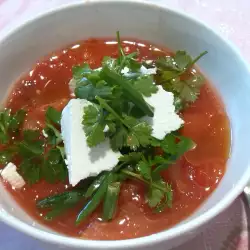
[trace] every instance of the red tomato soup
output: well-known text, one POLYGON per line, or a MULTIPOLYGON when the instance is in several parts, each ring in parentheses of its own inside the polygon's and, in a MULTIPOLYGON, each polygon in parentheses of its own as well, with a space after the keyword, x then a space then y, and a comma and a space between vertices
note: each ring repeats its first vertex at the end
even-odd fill
MULTIPOLYGON (((6 182, 5 187, 13 196, 23 209, 37 221, 60 233, 75 237, 103 240, 118 240, 146 236, 166 229, 178 223, 194 212, 208 197, 216 188, 224 174, 230 148, 230 132, 229 121, 222 103, 216 92, 210 84, 206 81, 196 102, 181 113, 185 123, 181 133, 197 143, 197 147, 183 156, 178 162, 163 173, 163 177, 171 184, 174 191, 173 203, 172 208, 167 208, 163 213, 154 214, 145 202, 144 195, 144 184, 137 181, 126 181, 122 185, 116 217, 111 222, 103 222, 101 218, 101 211, 97 211, 77 227, 75 223, 76 216, 81 208, 81 204, 52 221, 43 221, 43 212, 38 210, 35 205, 36 201, 47 196, 70 189, 70 185, 66 183, 48 184, 44 180, 32 186, 27 185, 21 190, 13 190, 6 182)), ((71 98, 68 84, 72 76, 72 66, 86 62, 93 68, 100 67, 102 58, 108 56, 117 57, 117 44, 109 40, 92 39, 74 44, 52 54, 37 64, 15 84, 6 102, 6 106, 14 111, 24 108, 28 111, 24 125, 25 129, 41 129, 44 125, 45 110, 49 105, 61 111, 71 98)), ((133 41, 123 41, 124 49, 126 53, 139 50, 141 59, 155 60, 159 55, 168 55, 169 51, 147 43, 131 40, 133 41)))

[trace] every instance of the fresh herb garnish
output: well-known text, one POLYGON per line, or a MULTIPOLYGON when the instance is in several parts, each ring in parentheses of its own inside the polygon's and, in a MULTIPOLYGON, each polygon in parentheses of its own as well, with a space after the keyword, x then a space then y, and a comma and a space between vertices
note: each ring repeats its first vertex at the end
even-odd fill
POLYGON ((24 120, 26 113, 25 111, 21 109, 15 113, 13 114, 11 114, 11 110, 9 109, 5 109, 5 110, 0 112, 0 140, 1 144, 5 144, 9 143, 10 139, 11 139, 11 135, 19 130, 24 120))
POLYGON ((200 92, 200 89, 204 82, 203 77, 198 73, 196 71, 192 72, 191 71, 192 68, 197 61, 205 55, 207 54, 207 50, 194 59, 192 59, 190 55, 188 55, 186 51, 177 51, 175 55, 173 56, 160 57, 156 62, 157 70, 156 82, 163 85, 166 90, 174 93, 176 98, 175 102, 177 111, 179 111, 183 108, 190 103, 193 103, 197 99, 200 92))
POLYGON ((45 115, 46 121, 46 125, 43 131, 44 131, 45 135, 47 135, 47 140, 50 145, 54 146, 59 145, 62 141, 62 139, 60 131, 58 128, 60 127, 61 113, 52 107, 48 107, 48 108, 45 115))
MULTIPOLYGON (((195 71, 191 70, 194 65, 206 52, 193 59, 184 51, 177 51, 175 55, 158 58, 153 64, 138 61, 138 51, 126 55, 123 48, 119 32, 117 32, 118 58, 105 57, 102 62, 102 69, 92 69, 86 64, 72 67, 75 97, 91 102, 84 108, 82 123, 89 147, 94 147, 106 140, 110 140, 110 145, 113 151, 119 151, 123 154, 119 159, 119 163, 110 171, 104 171, 97 176, 87 178, 71 190, 45 198, 37 202, 37 207, 46 211, 44 218, 49 221, 80 203, 82 207, 76 219, 77 226, 95 211, 97 207, 102 206, 102 218, 106 221, 113 219, 116 213, 122 183, 128 179, 139 181, 145 184, 145 198, 148 206, 156 212, 161 212, 167 207, 171 207, 173 198, 173 191, 170 184, 161 176, 162 171, 166 170, 184 154, 195 147, 195 143, 190 139, 182 136, 176 131, 168 134, 162 141, 152 137, 152 126, 141 118, 146 116, 153 117, 154 109, 146 102, 144 97, 149 97, 157 93, 158 89, 157 84, 162 84, 166 91, 174 92, 176 112, 178 112, 197 99, 204 79, 195 71), (156 76, 142 74, 141 68, 143 64, 148 68, 156 66, 157 72, 156 76), (161 155, 155 155, 155 148, 159 148, 163 151, 161 155)), ((19 130, 25 116, 25 111, 21 110, 14 114, 7 110, 0 112, 0 143, 9 145, 0 152, 0 163, 5 164, 17 157, 21 160, 19 171, 27 182, 31 185, 43 179, 50 183, 67 180, 68 173, 65 162, 66 157, 60 129, 61 113, 50 106, 45 113, 45 127, 43 131, 29 130, 24 131, 18 142, 11 142, 11 136, 19 130)))

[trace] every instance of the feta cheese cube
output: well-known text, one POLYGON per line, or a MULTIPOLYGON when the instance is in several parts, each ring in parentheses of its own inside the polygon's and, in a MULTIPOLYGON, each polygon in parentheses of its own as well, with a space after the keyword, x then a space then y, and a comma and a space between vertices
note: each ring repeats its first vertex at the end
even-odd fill
POLYGON ((69 182, 74 186, 82 180, 90 176, 96 176, 101 172, 105 170, 110 170, 119 162, 118 158, 122 155, 118 152, 114 152, 110 147, 109 141, 107 140, 93 148, 89 148, 86 141, 86 137, 84 132, 82 123, 84 108, 85 107, 92 104, 86 100, 76 99, 72 99, 67 105, 62 112, 61 127, 62 133, 62 137, 64 142, 67 159, 67 163, 69 175, 69 182))
POLYGON ((12 187, 13 188, 18 189, 22 188, 25 184, 25 182, 21 175, 17 172, 17 170, 16 165, 10 162, 5 167, 1 172, 1 177, 2 175, 3 180, 7 181, 12 187))
POLYGON ((172 92, 168 92, 164 90, 162 86, 158 86, 158 92, 150 97, 144 97, 145 101, 153 107, 154 107, 154 117, 146 117, 142 119, 146 121, 151 125, 152 125, 153 130, 152 135, 156 138, 162 140, 165 136, 167 134, 180 128, 184 123, 184 122, 175 111, 174 100, 174 96, 172 92))
POLYGON ((157 70, 156 66, 155 68, 146 68, 145 66, 141 66, 140 71, 143 75, 152 75, 156 74, 157 70))

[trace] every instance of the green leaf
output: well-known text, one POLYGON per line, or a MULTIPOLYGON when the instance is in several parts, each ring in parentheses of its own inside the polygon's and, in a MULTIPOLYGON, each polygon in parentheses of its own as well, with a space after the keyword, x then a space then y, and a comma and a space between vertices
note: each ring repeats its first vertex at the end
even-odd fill
POLYGON ((164 197, 164 192, 163 192, 160 190, 156 188, 152 187, 151 187, 148 192, 146 196, 146 202, 148 203, 149 207, 154 208, 161 203, 161 202, 164 197))
POLYGON ((88 85, 76 87, 75 91, 75 95, 76 97, 81 99, 85 99, 92 102, 94 101, 96 96, 99 96, 103 98, 112 98, 112 88, 107 86, 103 86, 98 88, 92 85, 93 84, 88 84, 88 85))
POLYGON ((93 147, 97 145, 105 140, 105 136, 104 129, 105 125, 102 108, 98 105, 93 104, 88 106, 84 108, 83 121, 82 121, 85 134, 86 134, 87 139, 87 143, 89 147, 93 147))
POLYGON ((40 134, 39 130, 24 130, 23 133, 24 140, 27 142, 33 142, 33 141, 38 139, 40 135, 40 134))
POLYGON ((193 72, 191 75, 190 70, 192 66, 203 56, 207 53, 206 51, 202 53, 194 59, 184 51, 177 51, 174 56, 161 57, 156 61, 156 65, 158 68, 158 72, 156 78, 156 82, 163 84, 164 89, 168 91, 173 92, 175 96, 175 103, 176 111, 178 112, 182 109, 189 103, 191 103, 195 101, 199 95, 201 87, 204 81, 201 75, 193 72))
POLYGON ((47 154, 42 168, 42 175, 45 180, 49 183, 54 183, 58 181, 64 181, 67 179, 68 175, 66 166, 63 158, 62 157, 60 150, 56 148, 53 148, 55 149, 51 149, 47 154))
POLYGON ((52 123, 59 125, 60 125, 61 117, 61 113, 62 112, 58 111, 52 107, 48 107, 48 108, 45 115, 46 119, 47 122, 52 123))
POLYGON ((110 139, 110 144, 113 151, 117 151, 124 147, 125 144, 126 146, 126 140, 128 136, 128 132, 123 126, 119 126, 121 127, 118 127, 116 131, 112 137, 110 139))
POLYGON ((178 142, 178 146, 177 155, 180 157, 181 156, 188 151, 189 151, 195 148, 196 147, 196 143, 189 138, 182 136, 178 136, 178 138, 180 141, 178 142))
MULTIPOLYGON (((162 56, 164 57, 159 57, 156 61, 156 66, 158 70, 162 71, 176 71, 178 72, 179 70, 173 57, 169 56, 162 56)), ((173 72, 175 73, 177 72, 173 72)))
POLYGON ((178 113, 184 108, 184 104, 180 96, 175 96, 174 99, 175 112, 178 113))
POLYGON ((137 81, 135 81, 134 85, 135 89, 143 95, 147 97, 149 97, 153 94, 157 93, 158 89, 154 82, 153 76, 149 76, 144 76, 140 77, 137 81))
POLYGON ((56 148, 60 151, 62 159, 65 159, 66 158, 65 147, 63 146, 64 147, 57 146, 56 148))
POLYGON ((168 184, 160 178, 159 180, 153 182, 153 183, 149 189, 147 194, 146 196, 146 200, 148 204, 151 208, 155 208, 156 213, 157 212, 160 212, 165 209, 166 206, 171 207, 172 203, 172 199, 173 195, 172 194, 173 192, 170 185, 168 184))
POLYGON ((40 180, 40 173, 41 167, 40 169, 40 164, 35 162, 34 159, 27 159, 22 162, 19 169, 20 173, 25 180, 29 185, 32 185, 36 183, 40 180))
POLYGON ((16 114, 11 114, 11 113, 10 109, 6 109, 0 112, 0 143, 3 144, 7 144, 9 141, 11 137, 10 138, 10 133, 17 132, 18 128, 19 129, 23 122, 26 112, 23 110, 22 109, 15 113, 16 114))
POLYGON ((127 140, 127 146, 128 146, 133 150, 137 149, 140 146, 145 147, 151 143, 151 139, 152 127, 148 124, 145 122, 141 122, 131 128, 131 130, 128 135, 127 140))
POLYGON ((78 80, 82 78, 82 77, 92 73, 92 71, 89 66, 89 65, 85 63, 82 65, 77 65, 72 67, 72 71, 74 79, 78 80))
POLYGON ((22 109, 21 109, 17 111, 12 117, 9 123, 9 129, 13 132, 17 131, 23 123, 24 119, 26 115, 26 111, 22 109))
POLYGON ((134 105, 131 109, 129 113, 129 116, 131 116, 135 118, 139 119, 143 117, 144 117, 144 113, 140 110, 142 109, 140 109, 136 106, 134 105))
POLYGON ((134 87, 131 83, 121 76, 107 67, 103 67, 102 72, 101 71, 102 76, 106 81, 119 86, 123 89, 124 94, 128 100, 129 100, 135 105, 143 111, 145 115, 147 115, 151 117, 153 116, 153 111, 152 107, 148 104, 146 102, 143 98, 141 94, 134 87))
POLYGON ((13 147, 8 147, 8 148, 1 151, 0 152, 0 164, 6 164, 10 162, 11 162, 11 161, 16 155, 17 154, 16 149, 15 147, 11 148, 13 147))
POLYGON ((117 60, 113 58, 106 56, 105 56, 102 61, 102 65, 103 67, 107 66, 107 67, 115 69, 117 66, 117 60))
POLYGON ((32 157, 36 155, 38 156, 43 154, 44 150, 43 146, 44 144, 44 142, 39 140, 31 142, 26 141, 22 141, 17 144, 18 146, 18 150, 21 156, 26 157, 32 157))
POLYGON ((44 129, 44 133, 47 134, 48 137, 45 139, 47 140, 49 144, 54 146, 59 145, 62 141, 62 136, 60 131, 53 125, 49 123, 47 123, 45 128, 44 129))
POLYGON ((148 162, 144 161, 140 161, 136 166, 137 169, 141 176, 145 179, 149 181, 151 181, 151 167, 148 162))
POLYGON ((142 153, 140 152, 130 152, 130 153, 123 155, 119 157, 119 161, 129 163, 136 163, 141 160, 142 156, 142 153))
POLYGON ((120 192, 121 183, 119 182, 112 182, 114 183, 109 183, 107 189, 104 199, 103 208, 103 214, 102 218, 106 221, 112 220, 114 217, 116 210, 119 196, 120 192))
POLYGON ((174 57, 174 60, 177 65, 178 69, 181 71, 185 70, 189 65, 192 61, 192 59, 190 55, 188 55, 186 51, 177 51, 174 57))
POLYGON ((162 76, 164 80, 164 81, 168 81, 172 79, 177 78, 179 76, 179 72, 177 71, 164 71, 162 72, 162 76))
POLYGON ((43 141, 38 139, 40 135, 39 131, 37 130, 25 130, 23 133, 23 141, 21 141, 17 143, 16 144, 18 148, 19 153, 24 157, 31 157, 38 156, 42 155, 44 151, 44 146, 43 148, 44 143, 43 141))
POLYGON ((177 142, 177 138, 172 134, 168 134, 168 136, 167 134, 161 143, 161 147, 164 151, 165 152, 171 154, 176 154, 178 150, 177 142))

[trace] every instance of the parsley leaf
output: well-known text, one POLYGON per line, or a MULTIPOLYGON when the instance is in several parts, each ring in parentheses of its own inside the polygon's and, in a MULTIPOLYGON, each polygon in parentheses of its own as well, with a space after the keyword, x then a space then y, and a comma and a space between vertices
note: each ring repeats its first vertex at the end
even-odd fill
POLYGON ((152 184, 146 196, 146 200, 149 206, 149 207, 154 208, 156 212, 160 212, 164 210, 166 206, 167 207, 172 207, 173 191, 170 185, 165 182, 162 178, 160 178, 152 184))
POLYGON ((47 136, 47 140, 49 144, 54 146, 59 145, 62 141, 62 137, 60 132, 57 127, 60 127, 61 116, 61 112, 58 111, 52 107, 48 107, 48 108, 45 115, 46 121, 46 125, 44 129, 44 132, 47 136))
POLYGON ((152 181, 151 174, 151 167, 147 161, 143 160, 144 161, 140 161, 136 166, 136 167, 138 171, 145 180, 152 181))
POLYGON ((85 99, 92 102, 94 101, 96 96, 99 96, 103 98, 111 98, 112 96, 112 88, 108 86, 102 86, 96 87, 91 84, 87 84, 89 85, 81 86, 77 87, 75 90, 75 96, 78 98, 85 99))
POLYGON ((53 149, 51 149, 47 154, 44 160, 44 163, 42 167, 42 175, 45 180, 49 183, 54 183, 57 181, 65 181, 68 176, 67 171, 66 165, 63 158, 62 157, 61 152, 59 149, 55 148, 53 149))
POLYGON ((12 158, 16 156, 17 152, 16 148, 15 146, 11 146, 1 151, 0 152, 0 164, 6 164, 10 162, 12 161, 10 160, 14 159, 12 158))
POLYGON ((149 116, 152 117, 153 115, 153 110, 151 106, 146 102, 139 91, 137 91, 133 85, 123 77, 114 71, 107 67, 103 67, 101 73, 102 76, 106 81, 118 86, 122 88, 124 96, 136 106, 141 109, 144 113, 144 114, 149 116))
POLYGON ((152 131, 152 127, 148 124, 145 122, 138 122, 138 123, 130 128, 130 132, 128 133, 127 140, 126 144, 132 149, 134 150, 141 146, 144 147, 150 144, 151 135, 152 131))
POLYGON ((136 80, 134 84, 135 89, 145 96, 148 97, 149 97, 153 94, 157 93, 158 89, 158 88, 154 83, 154 81, 153 76, 149 75, 145 75, 136 80))
POLYGON ((14 114, 11 114, 11 110, 9 109, 5 109, 5 110, 0 112, 0 142, 3 144, 5 144, 9 142, 10 138, 10 133, 12 133, 17 132, 17 131, 23 123, 26 113, 25 111, 21 109, 14 114))
POLYGON ((199 75, 197 77, 197 75, 187 80, 176 80, 174 84, 172 84, 172 87, 175 92, 178 93, 180 98, 185 102, 195 102, 200 92, 200 89, 203 84, 203 77, 199 75))
POLYGON ((46 122, 50 123, 54 123, 55 124, 60 125, 61 116, 61 112, 58 111, 52 107, 48 107, 48 108, 45 115, 46 121, 46 122))
POLYGON ((142 157, 142 153, 140 152, 130 152, 130 153, 120 156, 119 161, 129 163, 137 163, 142 157))
POLYGON ((194 59, 184 51, 177 51, 175 55, 173 56, 160 57, 156 62, 157 69, 158 69, 156 78, 156 82, 163 84, 164 89, 168 91, 173 92, 175 96, 175 103, 176 111, 180 111, 182 109, 188 104, 193 102, 197 99, 204 81, 203 77, 195 71, 191 73, 191 67, 203 56, 207 53, 206 51, 202 53, 194 59))
POLYGON ((120 125, 116 130, 114 134, 110 137, 110 145, 113 151, 117 151, 124 147, 125 144, 126 146, 126 140, 128 136, 128 132, 126 128, 124 126, 120 125))
POLYGON ((82 124, 83 124, 83 128, 87 138, 87 143, 89 147, 93 147, 97 145, 105 140, 105 135, 104 130, 105 126, 103 110, 99 105, 92 104, 84 108, 84 112, 82 124))
POLYGON ((39 162, 36 162, 36 159, 27 159, 23 161, 20 166, 19 171, 22 176, 29 185, 32 185, 36 183, 40 180, 40 170, 41 170, 39 162))
POLYGON ((42 155, 44 151, 43 144, 44 146, 44 142, 41 140, 39 140, 39 138, 40 134, 38 130, 25 130, 23 133, 23 140, 17 143, 19 154, 25 158, 28 158, 42 155))

